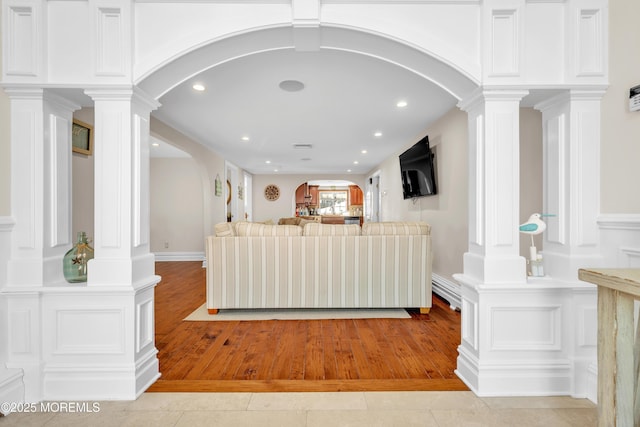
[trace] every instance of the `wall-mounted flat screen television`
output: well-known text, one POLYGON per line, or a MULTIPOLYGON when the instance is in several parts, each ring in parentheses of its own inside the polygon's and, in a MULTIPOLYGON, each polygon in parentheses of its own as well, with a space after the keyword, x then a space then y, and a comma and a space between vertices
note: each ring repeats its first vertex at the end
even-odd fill
POLYGON ((403 192, 404 199, 433 195, 437 194, 434 154, 430 148, 428 136, 426 136, 400 155, 399 158, 401 172, 403 192))

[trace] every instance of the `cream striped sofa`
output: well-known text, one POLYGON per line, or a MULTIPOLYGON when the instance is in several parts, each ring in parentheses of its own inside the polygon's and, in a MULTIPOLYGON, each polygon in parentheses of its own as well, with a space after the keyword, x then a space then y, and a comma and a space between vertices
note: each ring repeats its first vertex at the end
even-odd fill
POLYGON ((206 302, 209 313, 216 313, 220 309, 278 308, 348 308, 417 307, 427 313, 432 304, 431 268, 432 260, 430 226, 424 222, 397 222, 375 223, 336 225, 309 223, 302 227, 294 225, 274 225, 240 222, 216 224, 216 235, 207 237, 206 242, 207 269, 206 276, 206 302))

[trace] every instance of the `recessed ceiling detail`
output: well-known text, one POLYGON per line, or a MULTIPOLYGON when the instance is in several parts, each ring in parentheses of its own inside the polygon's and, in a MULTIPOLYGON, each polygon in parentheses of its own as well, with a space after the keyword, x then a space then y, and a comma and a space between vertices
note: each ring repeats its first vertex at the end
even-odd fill
POLYGON ((295 80, 285 80, 281 82, 280 81, 279 87, 283 90, 289 92, 296 92, 301 91, 303 90, 305 86, 302 82, 295 80))

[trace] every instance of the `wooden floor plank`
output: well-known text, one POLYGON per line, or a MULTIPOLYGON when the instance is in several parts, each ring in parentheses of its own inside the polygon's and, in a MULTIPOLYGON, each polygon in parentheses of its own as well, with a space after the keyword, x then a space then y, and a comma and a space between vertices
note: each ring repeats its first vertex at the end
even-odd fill
POLYGON ((358 340, 367 358, 368 367, 376 378, 388 378, 392 379, 399 378, 399 375, 395 373, 379 344, 378 338, 370 325, 370 321, 359 322, 360 326, 358 330, 359 335, 358 340))
POLYGON ((450 310, 447 303, 434 296, 434 304, 429 314, 422 314, 416 309, 408 309, 410 319, 368 319, 292 320, 195 322, 182 320, 205 301, 205 272, 200 262, 156 262, 156 271, 163 279, 156 288, 156 343, 162 377, 148 391, 248 391, 257 392, 280 391, 329 391, 468 390, 454 373, 460 336, 460 313, 450 310))
POLYGON ((293 380, 304 380, 306 351, 307 331, 310 322, 295 322, 296 326, 293 339, 292 353, 287 357, 290 357, 292 362, 290 374, 288 379, 293 380))
MULTIPOLYGON (((264 354, 258 366, 255 378, 257 380, 267 380, 272 378, 272 369, 276 360, 277 355, 275 351, 263 351, 267 348, 269 348, 269 343, 263 341, 262 346, 256 349, 264 354)), ((267 340, 278 342, 285 334, 285 322, 273 322, 273 328, 270 335, 267 340)))
POLYGON ((237 326, 224 346, 224 353, 219 365, 221 369, 218 372, 217 377, 222 380, 235 380, 240 366, 245 355, 245 349, 249 347, 250 341, 246 339, 247 335, 251 330, 253 325, 252 325, 247 322, 238 322, 237 326))
POLYGON ((296 332, 298 329, 298 322, 286 321, 284 323, 284 330, 277 343, 274 352, 276 356, 272 366, 269 378, 287 380, 290 378, 293 364, 293 359, 291 355, 297 352, 295 338, 296 332))
POLYGON ((323 335, 323 343, 322 343, 324 354, 324 380, 333 380, 338 379, 337 364, 335 349, 335 338, 333 334, 332 320, 321 320, 323 335))

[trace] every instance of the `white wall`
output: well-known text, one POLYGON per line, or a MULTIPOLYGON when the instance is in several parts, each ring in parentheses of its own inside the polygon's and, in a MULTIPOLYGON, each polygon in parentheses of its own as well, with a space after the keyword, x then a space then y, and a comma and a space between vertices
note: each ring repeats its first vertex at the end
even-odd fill
POLYGON ((0 216, 9 215, 11 211, 10 206, 10 159, 10 125, 9 100, 4 91, 0 88, 0 216))
POLYGON ((150 168, 151 181, 150 198, 151 213, 150 217, 151 237, 151 252, 157 253, 168 252, 204 252, 203 188, 196 162, 191 158, 152 158, 150 168))
MULTIPOLYGON (((4 91, 0 87, 0 216, 10 215, 11 211, 10 204, 10 177, 11 173, 10 164, 10 105, 9 100, 4 91)), ((2 70, 2 49, 4 45, 2 42, 2 34, 0 34, 0 70, 2 70)), ((0 16, 4 11, 0 11, 0 16)))

